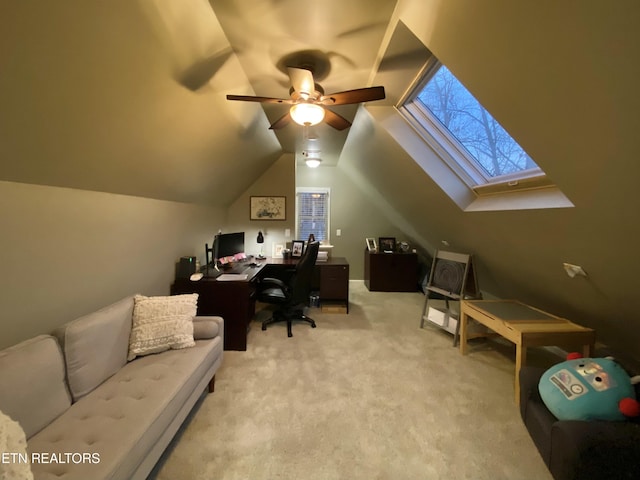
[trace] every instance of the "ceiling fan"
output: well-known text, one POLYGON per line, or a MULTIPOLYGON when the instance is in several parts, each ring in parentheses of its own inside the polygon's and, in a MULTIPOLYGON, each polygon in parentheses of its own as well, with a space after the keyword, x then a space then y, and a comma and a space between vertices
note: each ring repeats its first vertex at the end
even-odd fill
POLYGON ((279 129, 285 127, 291 120, 303 126, 310 126, 315 125, 323 121, 338 130, 343 130, 351 126, 350 121, 325 107, 332 105, 344 105, 384 99, 385 95, 384 87, 380 86, 356 89, 325 95, 322 87, 314 82, 312 71, 306 69, 289 67, 288 72, 291 82, 290 99, 283 99, 267 97, 235 95, 227 95, 228 100, 286 104, 291 105, 290 110, 284 115, 271 124, 270 129, 279 129))

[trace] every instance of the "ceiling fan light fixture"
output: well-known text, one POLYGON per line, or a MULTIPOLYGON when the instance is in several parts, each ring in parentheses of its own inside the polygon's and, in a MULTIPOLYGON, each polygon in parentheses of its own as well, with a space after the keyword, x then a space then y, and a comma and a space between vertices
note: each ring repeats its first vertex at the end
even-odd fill
POLYGON ((290 110, 290 117, 298 124, 311 126, 319 124, 324 119, 325 111, 323 107, 313 103, 302 102, 293 105, 290 110))
POLYGON ((311 157, 306 159, 306 165, 310 168, 316 168, 320 165, 321 161, 322 160, 318 157, 311 157))

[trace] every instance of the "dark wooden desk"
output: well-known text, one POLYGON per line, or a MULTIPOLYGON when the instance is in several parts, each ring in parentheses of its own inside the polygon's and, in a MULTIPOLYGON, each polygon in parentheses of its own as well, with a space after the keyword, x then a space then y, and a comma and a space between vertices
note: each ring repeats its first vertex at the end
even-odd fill
MULTIPOLYGON (((348 314, 349 306, 349 264, 346 258, 342 257, 331 257, 327 261, 317 262, 313 274, 311 287, 312 291, 318 291, 321 304, 337 303, 345 306, 348 314)), ((263 276, 269 276, 271 272, 284 268, 294 268, 298 259, 268 258, 266 264, 263 276)))
POLYGON ((264 265, 256 268, 248 267, 245 271, 247 278, 242 280, 230 281, 220 281, 216 278, 206 276, 207 270, 202 270, 205 275, 201 280, 193 282, 188 279, 177 279, 170 289, 171 295, 190 293, 199 293, 197 311, 198 315, 212 315, 224 317, 224 350, 246 350, 247 333, 251 320, 255 313, 255 298, 256 284, 264 265))
MULTIPOLYGON (((199 293, 197 315, 216 315, 224 318, 224 349, 245 351, 247 347, 247 335, 252 319, 255 314, 255 300, 257 284, 260 278, 279 273, 284 269, 296 267, 297 259, 268 258, 264 260, 254 260, 261 265, 257 267, 246 267, 242 273, 247 275, 246 279, 230 281, 222 281, 217 278, 207 277, 204 269, 205 277, 195 282, 188 279, 176 279, 170 290, 172 295, 190 293, 199 293)), ((316 264, 311 288, 320 292, 321 301, 340 301, 346 303, 348 313, 348 291, 349 265, 345 258, 337 257, 316 264)))

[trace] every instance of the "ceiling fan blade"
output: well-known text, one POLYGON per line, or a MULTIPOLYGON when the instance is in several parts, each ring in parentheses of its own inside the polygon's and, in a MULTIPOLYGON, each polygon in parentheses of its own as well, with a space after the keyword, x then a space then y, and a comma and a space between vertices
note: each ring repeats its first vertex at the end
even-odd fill
POLYGON ((385 98, 384 86, 375 86, 377 87, 372 87, 357 89, 335 93, 322 97, 320 103, 324 105, 337 105, 352 104, 377 100, 381 100, 385 98))
POLYGON ((283 99, 268 97, 251 96, 237 95, 226 95, 227 100, 244 101, 267 103, 289 104, 293 103, 291 99, 283 99))
POLYGON ((338 130, 343 130, 350 127, 352 123, 340 115, 326 108, 325 107, 325 111, 324 122, 325 122, 332 127, 338 130))
POLYGON ((291 80, 291 84, 295 92, 299 94, 304 94, 311 96, 315 91, 315 84, 314 79, 312 73, 308 70, 298 68, 288 67, 289 76, 291 80))
POLYGON ((271 124, 270 129, 275 130, 279 129, 284 127, 290 123, 291 119, 289 112, 286 113, 286 114, 281 117, 271 124))

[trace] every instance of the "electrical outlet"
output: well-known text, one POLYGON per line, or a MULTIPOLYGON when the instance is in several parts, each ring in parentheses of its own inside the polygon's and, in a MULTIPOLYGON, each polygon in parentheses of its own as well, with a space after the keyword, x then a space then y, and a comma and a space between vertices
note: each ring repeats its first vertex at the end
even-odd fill
POLYGON ((337 229, 336 232, 336 236, 339 236, 337 237, 341 236, 341 229, 337 229))
POLYGON ((291 232, 289 228, 288 228, 286 229, 285 230, 285 237, 288 238, 291 236, 291 232))

